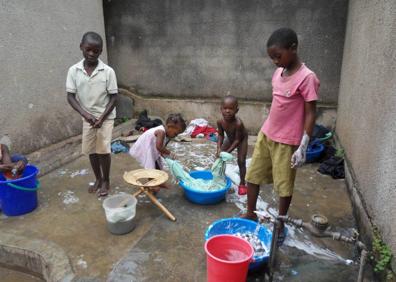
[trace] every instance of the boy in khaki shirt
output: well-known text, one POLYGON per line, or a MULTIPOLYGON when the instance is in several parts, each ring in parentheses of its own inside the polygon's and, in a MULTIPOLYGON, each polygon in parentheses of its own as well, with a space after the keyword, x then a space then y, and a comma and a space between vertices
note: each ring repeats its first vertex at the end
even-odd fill
POLYGON ((103 41, 100 35, 94 32, 88 32, 83 35, 80 46, 84 59, 69 68, 66 83, 67 99, 72 108, 78 112, 83 118, 82 149, 82 153, 89 156, 90 162, 96 178, 95 184, 87 190, 91 193, 98 192, 98 196, 106 196, 110 188, 109 176, 111 161, 111 148, 110 148, 115 115, 115 104, 118 91, 116 78, 114 70, 98 59, 102 51, 103 41))

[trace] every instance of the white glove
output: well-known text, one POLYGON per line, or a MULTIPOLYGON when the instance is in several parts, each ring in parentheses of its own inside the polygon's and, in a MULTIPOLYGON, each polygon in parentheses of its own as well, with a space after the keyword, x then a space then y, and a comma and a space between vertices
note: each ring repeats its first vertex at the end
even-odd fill
POLYGON ((302 166, 305 162, 306 158, 306 153, 310 138, 309 137, 306 133, 305 131, 300 144, 300 145, 297 150, 296 150, 292 156, 291 161, 291 167, 294 168, 302 166))

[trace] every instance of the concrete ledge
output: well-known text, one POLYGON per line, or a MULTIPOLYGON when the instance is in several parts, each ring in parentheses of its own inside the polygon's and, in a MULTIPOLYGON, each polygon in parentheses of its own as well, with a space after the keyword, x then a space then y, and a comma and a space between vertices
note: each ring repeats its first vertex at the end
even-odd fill
MULTIPOLYGON (((39 167, 40 171, 40 176, 44 175, 55 169, 76 159, 81 156, 81 148, 79 147, 81 143, 82 138, 81 134, 67 139, 55 144, 46 147, 32 153, 27 156, 30 162, 34 164, 39 167)), ((114 126, 113 135, 113 139, 119 137, 123 131, 132 129, 135 120, 130 120, 115 127, 114 126)))
MULTIPOLYGON (((189 120, 197 118, 203 118, 209 121, 212 125, 216 124, 217 119, 221 117, 220 108, 221 99, 192 99, 184 98, 156 97, 149 98, 141 96, 125 89, 119 89, 119 93, 123 95, 128 96, 134 100, 134 113, 137 114, 146 108, 150 115, 154 115, 166 118, 169 113, 181 113, 185 119, 189 120)), ((243 121, 250 135, 256 135, 269 113, 271 103, 255 101, 249 101, 241 100, 239 103, 239 110, 238 114, 243 121)), ((325 126, 333 129, 335 125, 337 111, 336 106, 318 105, 317 110, 317 122, 325 126)))
POLYGON ((67 282, 72 281, 75 276, 67 255, 61 248, 52 242, 18 236, 11 233, 0 232, 0 263, 11 268, 15 268, 29 272, 36 276, 40 277, 47 281, 58 281, 67 282))

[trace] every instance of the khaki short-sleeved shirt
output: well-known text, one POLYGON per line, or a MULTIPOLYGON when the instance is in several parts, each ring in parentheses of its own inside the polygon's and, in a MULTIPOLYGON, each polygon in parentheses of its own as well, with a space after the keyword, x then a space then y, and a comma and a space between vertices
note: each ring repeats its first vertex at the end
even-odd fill
MULTIPOLYGON (((90 76, 86 73, 83 64, 84 60, 82 60, 69 68, 66 83, 66 92, 76 94, 76 98, 83 109, 98 118, 102 115, 110 99, 110 95, 117 94, 118 90, 116 76, 114 70, 100 60, 99 61, 97 66, 90 76)), ((115 108, 107 118, 110 119, 115 119, 115 108)))

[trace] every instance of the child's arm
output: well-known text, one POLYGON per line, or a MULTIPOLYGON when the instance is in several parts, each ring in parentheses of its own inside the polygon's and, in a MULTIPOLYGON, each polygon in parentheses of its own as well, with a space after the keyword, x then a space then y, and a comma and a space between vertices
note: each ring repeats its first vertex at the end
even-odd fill
POLYGON ((68 92, 67 95, 67 100, 68 102, 74 110, 78 112, 87 122, 93 126, 97 120, 96 119, 94 116, 83 109, 77 100, 75 96, 75 93, 72 93, 68 92))
POLYGON ((156 148, 160 153, 162 155, 170 155, 170 151, 165 147, 166 145, 164 141, 165 139, 165 132, 161 130, 157 130, 155 133, 156 139, 156 148))
POLYGON ((291 164, 292 168, 294 168, 300 166, 305 163, 306 157, 306 153, 313 130, 315 121, 316 109, 316 101, 308 101, 310 102, 305 102, 304 107, 305 116, 304 117, 304 134, 301 141, 300 145, 296 151, 294 153, 291 160, 291 164))
POLYGON ((224 130, 223 128, 220 120, 217 121, 218 138, 217 145, 217 149, 216 156, 219 156, 221 149, 222 146, 224 141, 224 130))
POLYGON ((0 147, 2 159, 0 161, 0 171, 4 171, 11 170, 13 167, 9 153, 9 151, 7 146, 3 144, 1 144, 0 147))
POLYGON ((299 87, 299 90, 304 100, 304 133, 300 145, 297 149, 292 156, 291 163, 292 168, 300 166, 305 163, 306 157, 306 152, 308 147, 309 141, 313 131, 315 121, 316 107, 316 100, 318 100, 318 91, 320 84, 319 80, 314 73, 312 73, 306 77, 299 87))
POLYGON ((96 118, 91 114, 84 110, 76 99, 77 87, 74 75, 73 69, 71 66, 68 71, 66 80, 66 84, 67 100, 68 102, 74 110, 78 112, 92 127, 96 121, 96 118))
POLYGON ((0 165, 0 171, 7 171, 11 170, 15 168, 19 171, 24 168, 24 163, 20 161, 15 163, 12 162, 8 147, 6 145, 2 144, 0 150, 2 151, 1 153, 2 157, 0 165))
POLYGON ((107 104, 105 109, 101 116, 100 116, 93 126, 95 128, 100 128, 105 120, 106 120, 108 116, 113 110, 116 104, 117 97, 118 91, 117 81, 115 73, 113 69, 109 69, 111 70, 107 72, 106 83, 106 88, 107 94, 111 96, 110 97, 108 104, 107 104))
POLYGON ((305 110, 304 129, 309 138, 311 138, 312 135, 315 122, 316 114, 316 101, 311 101, 309 102, 305 102, 304 106, 305 110))
POLYGON ((111 93, 109 102, 106 107, 105 110, 101 116, 95 123, 93 126, 95 128, 100 128, 107 117, 113 110, 116 104, 117 96, 117 94, 112 94, 111 93))

